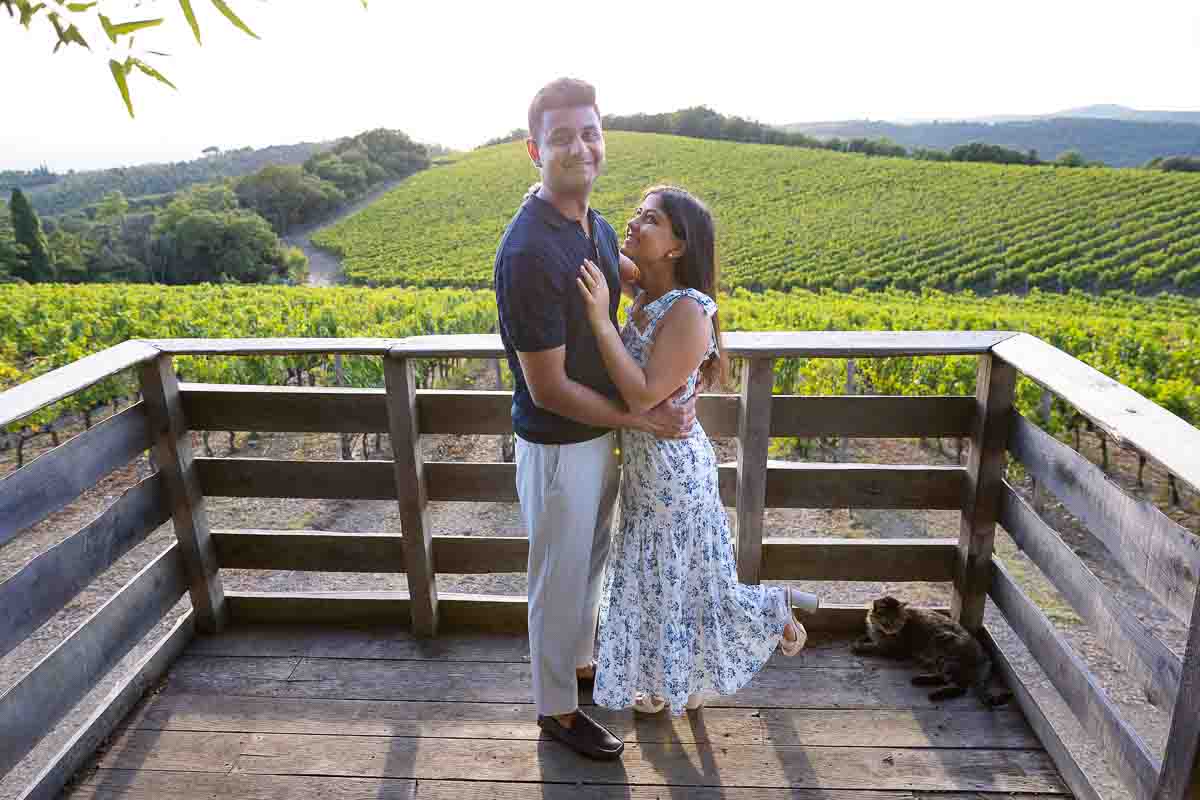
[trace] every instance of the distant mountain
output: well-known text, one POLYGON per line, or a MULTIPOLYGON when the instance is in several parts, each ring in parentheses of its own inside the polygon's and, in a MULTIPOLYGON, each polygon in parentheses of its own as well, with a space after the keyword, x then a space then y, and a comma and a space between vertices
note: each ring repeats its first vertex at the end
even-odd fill
POLYGON ((967 119, 961 121, 995 123, 1039 120, 1059 118, 1100 119, 1146 122, 1169 122, 1193 124, 1200 124, 1200 111, 1169 111, 1141 110, 1115 104, 1097 104, 1068 109, 1044 115, 998 115, 967 119))
MULTIPOLYGON (((1154 157, 1174 155, 1200 155, 1200 125, 1182 121, 1151 121, 1088 117, 1053 117, 997 122, 969 121, 904 124, 868 121, 801 123, 783 126, 785 130, 804 133, 819 138, 887 138, 907 148, 921 147, 948 151, 955 146, 975 141, 1004 146, 1023 151, 1036 150, 1042 160, 1052 160, 1065 151, 1078 150, 1088 161, 1100 161, 1114 167, 1140 166, 1154 157)), ((1079 114, 1098 114, 1100 109, 1113 113, 1117 106, 1093 106, 1070 111, 1079 114)), ((1200 124, 1200 112, 1138 112, 1128 109, 1135 114, 1193 114, 1200 124)))

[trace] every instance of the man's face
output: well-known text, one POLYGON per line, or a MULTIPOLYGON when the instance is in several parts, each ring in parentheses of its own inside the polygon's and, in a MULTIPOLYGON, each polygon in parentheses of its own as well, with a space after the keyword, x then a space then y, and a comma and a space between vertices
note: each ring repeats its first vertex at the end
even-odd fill
POLYGON ((593 106, 576 107, 543 111, 542 129, 538 140, 528 139, 527 146, 531 157, 540 167, 542 183, 555 193, 566 194, 587 194, 601 172, 605 157, 605 145, 599 118, 593 106))

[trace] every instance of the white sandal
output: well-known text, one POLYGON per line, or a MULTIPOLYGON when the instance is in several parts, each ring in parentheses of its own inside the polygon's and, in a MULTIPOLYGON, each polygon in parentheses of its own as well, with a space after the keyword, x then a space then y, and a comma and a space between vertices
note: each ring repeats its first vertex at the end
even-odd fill
POLYGON ((785 626, 784 634, 779 643, 779 649, 786 657, 792 657, 798 654, 803 648, 807 640, 807 633, 806 629, 796 616, 793 610, 793 604, 797 605, 806 613, 813 613, 821 605, 818 596, 788 588, 785 594, 785 600, 791 619, 785 626), (786 637, 789 628, 794 632, 795 638, 790 640, 786 637))
POLYGON ((656 714, 662 711, 666 705, 666 699, 655 695, 642 692, 635 693, 633 711, 644 714, 656 714))

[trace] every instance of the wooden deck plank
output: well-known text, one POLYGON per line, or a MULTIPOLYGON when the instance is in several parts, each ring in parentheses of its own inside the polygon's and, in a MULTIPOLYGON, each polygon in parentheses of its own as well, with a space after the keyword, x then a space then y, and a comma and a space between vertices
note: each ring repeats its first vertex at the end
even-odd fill
POLYGON ((589 762, 554 742, 438 739, 435 744, 418 738, 362 737, 150 731, 129 731, 118 737, 100 759, 100 767, 254 774, 410 778, 422 781, 486 778, 495 781, 544 781, 558 783, 853 789, 890 789, 1059 792, 1064 788, 1045 752, 1026 750, 934 749, 688 745, 672 743, 627 745, 620 762, 589 762))
MULTIPOLYGON (((1040 744, 1017 710, 870 710, 707 708, 701 716, 640 715, 594 707, 588 712, 627 742, 657 742, 839 746, 862 746, 864 729, 871 729, 871 744, 886 747, 943 747, 1001 749, 1040 749, 1040 744)), ((532 703, 459 703, 233 697, 173 692, 169 689, 141 706, 124 724, 129 729, 187 731, 536 740, 541 737, 532 703)))
POLYGON ((664 800, 676 796, 694 800, 1026 800, 1056 796, 1047 794, 945 793, 894 791, 688 787, 677 794, 663 791, 662 786, 586 785, 473 781, 420 781, 419 796, 416 792, 417 783, 409 779, 351 778, 175 772, 140 772, 106 769, 87 776, 71 794, 69 800, 206 800, 237 797, 241 800, 294 800, 318 796, 324 800, 454 800, 664 800))
MULTIPOLYGON (((454 700, 474 702, 524 703, 532 696, 531 670, 528 664, 389 661, 315 658, 291 659, 186 656, 180 660, 170 679, 176 691, 268 697, 423 701, 454 700)), ((889 708, 898 709, 931 708, 935 705, 927 698, 928 690, 910 685, 911 669, 879 667, 872 669, 765 669, 737 694, 712 701, 712 707, 758 707, 889 708)), ((941 704, 949 708, 973 709, 979 706, 977 698, 967 696, 941 704)), ((590 703, 590 692, 583 692, 581 702, 590 703)))

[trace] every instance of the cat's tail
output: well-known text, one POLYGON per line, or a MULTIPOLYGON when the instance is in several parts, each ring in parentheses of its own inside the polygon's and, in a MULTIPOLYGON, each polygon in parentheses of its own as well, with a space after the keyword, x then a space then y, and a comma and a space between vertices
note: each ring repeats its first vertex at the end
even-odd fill
POLYGON ((980 665, 973 687, 976 693, 985 706, 990 709, 1005 705, 1013 699, 1013 693, 1008 688, 995 688, 991 687, 992 664, 989 658, 980 665))

